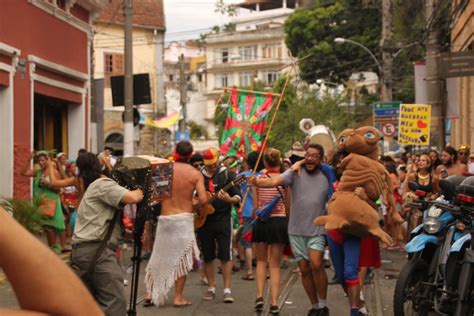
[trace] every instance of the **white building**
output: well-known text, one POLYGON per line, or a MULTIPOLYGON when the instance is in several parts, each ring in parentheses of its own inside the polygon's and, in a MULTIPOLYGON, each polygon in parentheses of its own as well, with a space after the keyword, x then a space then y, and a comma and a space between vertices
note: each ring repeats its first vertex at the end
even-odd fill
MULTIPOLYGON (((256 79, 268 87, 271 87, 283 72, 289 71, 290 67, 284 67, 292 62, 289 53, 284 41, 285 35, 283 25, 290 14, 294 12, 294 8, 298 6, 299 1, 281 0, 249 0, 237 5, 243 9, 250 9, 250 13, 236 17, 231 21, 235 26, 235 31, 222 32, 210 34, 206 40, 206 55, 207 61, 205 69, 207 77, 207 107, 206 116, 207 120, 212 120, 215 111, 216 101, 222 93, 224 87, 252 87, 256 79)), ((209 131, 211 135, 215 133, 215 129, 210 127, 209 131)))

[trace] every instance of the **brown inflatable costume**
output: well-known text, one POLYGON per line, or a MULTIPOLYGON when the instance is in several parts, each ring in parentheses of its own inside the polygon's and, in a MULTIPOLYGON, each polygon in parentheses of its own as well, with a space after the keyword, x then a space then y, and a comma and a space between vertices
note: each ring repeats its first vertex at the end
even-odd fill
POLYGON ((358 236, 374 235, 388 245, 392 243, 392 238, 379 227, 379 213, 367 202, 353 192, 358 187, 362 187, 370 200, 376 201, 382 193, 393 209, 395 209, 391 179, 384 166, 377 161, 379 153, 377 144, 381 137, 377 129, 367 126, 356 129, 345 129, 337 138, 337 146, 350 154, 341 161, 340 165, 343 171, 338 190, 333 194, 328 206, 328 215, 318 217, 315 221, 315 225, 324 225, 326 229, 340 229, 345 232, 358 236))

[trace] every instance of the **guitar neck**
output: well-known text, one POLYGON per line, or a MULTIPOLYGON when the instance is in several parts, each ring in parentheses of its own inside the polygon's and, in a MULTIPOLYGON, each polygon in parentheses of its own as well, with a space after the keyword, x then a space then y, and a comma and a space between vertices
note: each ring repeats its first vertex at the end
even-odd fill
MULTIPOLYGON (((231 181, 227 184, 220 190, 223 190, 225 192, 226 192, 236 185, 238 182, 236 178, 235 180, 231 181)), ((217 199, 217 195, 214 194, 208 201, 209 204, 211 204, 217 199)))

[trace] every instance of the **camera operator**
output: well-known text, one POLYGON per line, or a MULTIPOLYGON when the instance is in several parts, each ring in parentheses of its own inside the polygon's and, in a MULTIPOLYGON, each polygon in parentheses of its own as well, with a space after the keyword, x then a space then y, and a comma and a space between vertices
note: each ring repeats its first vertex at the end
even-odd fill
POLYGON ((137 204, 143 199, 143 192, 139 190, 130 191, 122 187, 112 180, 101 174, 101 165, 97 157, 91 153, 80 154, 77 160, 79 171, 78 180, 84 194, 78 209, 78 214, 72 239, 71 265, 83 279, 87 279, 89 289, 103 311, 107 315, 125 315, 127 302, 123 286, 123 272, 117 261, 115 251, 121 229, 116 225, 120 218, 116 213, 120 204, 137 204), (101 247, 103 241, 108 238, 108 229, 113 229, 112 235, 105 249, 101 247))

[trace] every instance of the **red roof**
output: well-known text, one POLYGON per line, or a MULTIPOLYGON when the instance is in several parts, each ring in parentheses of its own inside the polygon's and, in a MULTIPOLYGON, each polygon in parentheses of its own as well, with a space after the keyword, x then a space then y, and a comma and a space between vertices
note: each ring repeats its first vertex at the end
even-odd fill
MULTIPOLYGON (((133 5, 132 9, 133 15, 133 22, 134 26, 157 29, 166 29, 163 5, 163 0, 133 0, 133 5)), ((124 24, 124 18, 122 6, 123 0, 111 0, 109 5, 106 6, 97 19, 97 22, 120 24, 124 24)))

